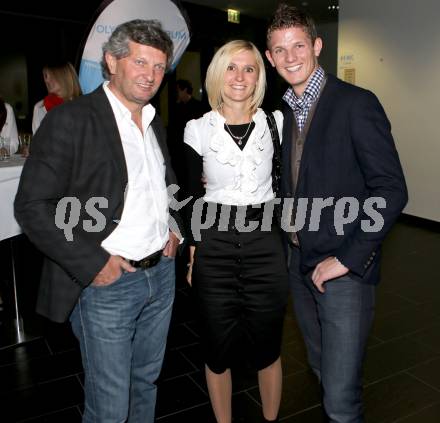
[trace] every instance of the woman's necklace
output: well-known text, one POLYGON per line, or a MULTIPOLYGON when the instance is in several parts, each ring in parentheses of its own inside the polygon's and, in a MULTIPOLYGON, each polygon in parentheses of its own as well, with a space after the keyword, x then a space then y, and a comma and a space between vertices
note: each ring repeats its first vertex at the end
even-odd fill
POLYGON ((240 147, 243 143, 243 141, 242 141, 247 135, 251 126, 252 122, 252 119, 249 123, 247 128, 243 136, 238 136, 234 135, 230 129, 228 124, 225 121, 225 125, 228 131, 231 136, 236 142, 240 147))

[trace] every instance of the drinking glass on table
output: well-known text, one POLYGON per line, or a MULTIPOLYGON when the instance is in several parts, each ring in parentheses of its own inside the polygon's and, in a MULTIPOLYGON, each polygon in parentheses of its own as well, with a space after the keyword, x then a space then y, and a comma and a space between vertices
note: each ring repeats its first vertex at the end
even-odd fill
POLYGON ((10 139, 5 137, 0 137, 0 160, 7 160, 10 158, 10 154, 11 148, 10 139))
POLYGON ((22 157, 28 157, 29 155, 29 149, 31 138, 31 134, 27 133, 23 133, 20 137, 21 147, 21 153, 22 157))

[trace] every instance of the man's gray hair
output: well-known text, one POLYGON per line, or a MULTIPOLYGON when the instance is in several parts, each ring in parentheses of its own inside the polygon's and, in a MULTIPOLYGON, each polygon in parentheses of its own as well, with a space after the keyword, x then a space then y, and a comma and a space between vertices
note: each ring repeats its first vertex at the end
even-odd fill
POLYGON ((117 59, 121 59, 130 55, 129 45, 129 41, 155 48, 163 52, 167 58, 167 70, 170 67, 173 56, 173 44, 169 36, 163 29, 161 23, 157 20, 144 20, 138 19, 126 22, 117 26, 106 43, 104 43, 102 48, 103 54, 101 65, 104 79, 109 80, 110 74, 105 58, 105 54, 109 53, 117 59))

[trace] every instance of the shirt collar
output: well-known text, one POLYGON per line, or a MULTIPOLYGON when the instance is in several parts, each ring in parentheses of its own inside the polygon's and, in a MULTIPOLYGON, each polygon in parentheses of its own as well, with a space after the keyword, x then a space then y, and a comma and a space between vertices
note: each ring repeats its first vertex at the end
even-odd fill
POLYGON ((314 102, 317 98, 319 94, 322 83, 325 76, 324 70, 319 66, 315 71, 311 77, 303 93, 300 97, 297 96, 292 88, 293 87, 289 87, 283 97, 283 99, 293 110, 302 109, 305 102, 310 103, 314 102))
MULTIPOLYGON (((117 97, 108 87, 109 81, 103 81, 103 88, 112 106, 112 108, 117 117, 123 120, 131 121, 131 112, 117 97)), ((155 108, 149 103, 142 108, 142 123, 144 131, 148 128, 152 121, 155 115, 155 108)))

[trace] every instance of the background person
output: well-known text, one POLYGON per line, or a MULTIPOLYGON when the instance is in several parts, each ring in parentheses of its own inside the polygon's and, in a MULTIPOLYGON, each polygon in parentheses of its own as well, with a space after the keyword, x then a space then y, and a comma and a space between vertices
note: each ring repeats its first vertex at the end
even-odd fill
POLYGON ((190 120, 200 118, 204 112, 201 102, 193 97, 193 88, 191 82, 183 79, 176 80, 176 103, 170 114, 170 122, 168 128, 168 145, 171 157, 173 168, 175 170, 179 186, 183 189, 181 197, 186 198, 186 189, 185 185, 186 179, 186 165, 183 159, 184 155, 184 143, 183 139, 185 126, 190 120))
MULTIPOLYGON (((153 423, 157 389, 155 383, 162 365, 174 296, 175 282, 174 259, 178 238, 170 230, 167 185, 176 183, 170 164, 163 126, 150 101, 156 93, 171 62, 173 49, 172 42, 158 21, 134 20, 118 26, 104 45, 102 65, 105 82, 93 92, 57 107, 47 115, 33 139, 31 153, 25 164, 15 202, 16 217, 28 237, 46 255, 37 304, 37 312, 58 323, 70 319, 74 333, 79 340, 85 376, 85 404, 83 423, 108 422, 153 423), (56 215, 60 200, 77 198, 80 218, 72 231, 72 240, 68 241, 56 215)), ((66 221, 62 211, 60 220, 66 221)))
POLYGON ((33 112, 32 125, 32 131, 34 135, 43 119, 50 110, 66 101, 72 100, 82 94, 77 74, 74 68, 68 61, 64 63, 52 64, 45 65, 42 72, 47 91, 48 93, 46 97, 35 104, 33 112))
POLYGON ((271 20, 267 32, 267 58, 290 87, 284 95, 284 120, 282 154, 283 158, 282 195, 287 198, 334 199, 333 204, 322 209, 319 230, 309 231, 310 213, 306 217, 304 229, 289 235, 290 268, 289 275, 296 317, 306 343, 309 363, 321 382, 324 408, 328 421, 335 423, 363 423, 362 388, 362 366, 367 339, 373 319, 375 303, 375 287, 379 280, 380 251, 382 242, 407 201, 407 192, 403 174, 390 129, 390 124, 380 103, 371 92, 346 83, 325 72, 317 63, 322 44, 311 17, 291 6, 281 3, 271 20), (335 202, 344 197, 354 198, 360 206, 360 211, 354 221, 344 226, 344 234, 338 235, 335 229, 335 202), (384 220, 380 230, 365 230, 364 219, 369 225, 371 220, 363 211, 364 202, 371 197, 382 198, 386 205, 377 211, 384 220))
MULTIPOLYGON (((264 207, 274 199, 272 172, 274 145, 264 111, 259 108, 264 96, 266 83, 264 63, 256 47, 251 42, 238 40, 225 44, 214 56, 208 68, 206 79, 206 87, 212 111, 186 125, 184 140, 187 146, 187 159, 190 193, 196 197, 200 196, 200 181, 202 173, 206 176, 206 192, 203 197, 206 203, 216 206, 216 221, 213 227, 202 232, 201 241, 190 247, 190 265, 187 279, 192 285, 200 313, 206 377, 211 403, 218 423, 230 423, 232 386, 230 368, 242 352, 257 371, 265 421, 277 421, 282 389, 282 374, 280 356, 282 328, 288 294, 287 275, 280 230, 274 219, 270 232, 261 230, 264 207), (244 233, 236 222, 236 214, 245 211, 246 220, 258 221, 258 229, 244 233), (232 209, 226 231, 220 230, 219 215, 224 207, 232 209)), ((273 131, 282 130, 282 114, 276 110, 273 131)))

